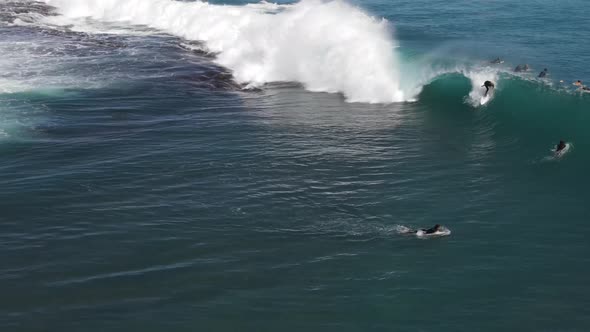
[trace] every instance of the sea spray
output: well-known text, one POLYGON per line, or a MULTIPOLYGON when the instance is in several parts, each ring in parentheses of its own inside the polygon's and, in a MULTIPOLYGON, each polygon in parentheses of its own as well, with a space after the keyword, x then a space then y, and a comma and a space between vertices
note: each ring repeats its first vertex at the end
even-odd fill
POLYGON ((203 41, 211 52, 217 53, 216 62, 232 70, 237 81, 256 86, 269 82, 284 81, 294 81, 302 83, 309 91, 341 92, 348 101, 377 103, 400 102, 412 97, 406 96, 400 88, 399 67, 394 50, 396 46, 388 21, 371 17, 359 9, 339 0, 326 2, 315 0, 305 0, 292 5, 261 4, 241 6, 229 6, 213 5, 202 2, 180 2, 168 0, 45 0, 47 4, 55 6, 61 14, 69 18, 90 17, 97 20, 122 22, 149 26, 186 39, 203 41))

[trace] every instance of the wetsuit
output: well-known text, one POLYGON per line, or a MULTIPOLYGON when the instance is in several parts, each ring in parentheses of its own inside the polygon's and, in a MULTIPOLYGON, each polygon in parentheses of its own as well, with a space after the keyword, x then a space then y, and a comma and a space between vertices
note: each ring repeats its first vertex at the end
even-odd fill
POLYGON ((494 84, 490 81, 485 81, 483 86, 487 89, 486 90, 484 97, 485 95, 486 97, 489 90, 490 87, 494 88, 494 84))
POLYGON ((563 144, 561 143, 557 146, 556 151, 557 152, 558 152, 562 150, 566 147, 566 144, 563 144))
POLYGON ((545 77, 547 75, 547 71, 545 70, 541 72, 538 76, 540 78, 545 77))
POLYGON ((432 234, 436 232, 437 230, 438 232, 438 228, 436 226, 428 229, 422 229, 422 231, 426 234, 432 234))

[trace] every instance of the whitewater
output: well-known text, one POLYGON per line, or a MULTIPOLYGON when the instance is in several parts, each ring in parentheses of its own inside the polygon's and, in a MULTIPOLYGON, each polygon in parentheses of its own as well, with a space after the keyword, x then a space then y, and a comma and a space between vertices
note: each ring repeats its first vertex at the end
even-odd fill
MULTIPOLYGON (((530 79, 522 75, 516 76, 507 65, 498 66, 477 60, 464 58, 448 61, 453 58, 436 50, 417 57, 408 57, 400 52, 393 25, 386 19, 372 16, 355 6, 339 0, 332 1, 306 0, 292 4, 261 3, 241 5, 215 5, 200 1, 188 2, 165 0, 130 0, 116 1, 80 0, 44 0, 45 3, 56 8, 59 15, 22 13, 12 24, 38 26, 51 29, 61 29, 93 34, 119 34, 148 35, 156 32, 145 30, 151 28, 187 40, 182 45, 214 56, 214 62, 230 70, 234 80, 246 89, 259 88, 274 82, 297 82, 309 91, 318 92, 341 93, 348 102, 384 103, 416 101, 425 86, 446 74, 459 73, 471 81, 472 88, 463 101, 473 107, 479 107, 483 91, 481 86, 485 80, 493 80, 500 91, 504 80, 518 78, 530 79)), ((9 55, 0 64, 6 78, 0 85, 3 91, 22 91, 32 87, 41 87, 38 81, 53 82, 56 87, 73 86, 79 81, 85 81, 88 87, 112 84, 118 80, 117 73, 97 73, 91 76, 75 77, 76 71, 66 70, 68 75, 54 75, 23 78, 22 73, 34 68, 36 73, 44 72, 43 68, 62 67, 69 61, 56 58, 52 61, 33 55, 24 57, 26 62, 18 61, 14 43, 0 43, 0 47, 9 55)), ((26 45, 20 47, 26 55, 31 53, 26 45)))
POLYGON ((57 7, 66 20, 59 23, 60 18, 50 17, 52 23, 71 24, 70 19, 89 17, 98 20, 148 26, 188 40, 203 42, 209 52, 215 53, 217 63, 230 69, 238 82, 254 87, 270 82, 300 82, 309 91, 340 92, 351 102, 399 102, 411 98, 400 88, 399 63, 394 51, 397 46, 393 38, 391 25, 385 20, 372 17, 355 7, 342 1, 305 0, 291 5, 279 5, 268 3, 240 6, 211 5, 205 2, 182 2, 163 0, 82 0, 45 0, 47 4, 57 7))

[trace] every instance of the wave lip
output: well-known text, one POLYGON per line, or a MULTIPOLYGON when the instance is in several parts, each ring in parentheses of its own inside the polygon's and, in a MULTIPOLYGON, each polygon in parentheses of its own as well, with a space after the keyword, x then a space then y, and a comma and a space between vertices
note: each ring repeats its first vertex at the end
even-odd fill
POLYGON ((148 26, 190 40, 202 41, 211 52, 218 53, 215 62, 230 69, 238 82, 256 87, 269 82, 293 81, 302 83, 308 90, 322 92, 340 92, 351 102, 387 103, 404 101, 406 97, 400 88, 398 64, 394 50, 396 46, 388 22, 374 18, 355 7, 339 0, 325 2, 318 0, 305 0, 292 5, 278 5, 263 2, 255 5, 237 6, 212 5, 204 2, 180 2, 168 0, 44 0, 47 4, 56 7, 59 13, 68 18, 90 17, 98 20, 148 26))

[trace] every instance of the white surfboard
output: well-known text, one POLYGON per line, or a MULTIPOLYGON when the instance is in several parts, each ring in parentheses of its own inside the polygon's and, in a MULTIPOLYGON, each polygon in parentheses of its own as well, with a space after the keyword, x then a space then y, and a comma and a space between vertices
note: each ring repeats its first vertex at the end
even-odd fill
POLYGON ((428 234, 423 231, 424 230, 419 230, 416 232, 416 236, 420 238, 426 238, 435 237, 448 236, 452 233, 451 232, 448 228, 443 227, 442 226, 440 230, 433 233, 428 234))
POLYGON ((441 226, 439 230, 436 232, 428 234, 423 230, 422 229, 416 230, 414 230, 405 226, 399 225, 395 227, 397 228, 396 229, 399 234, 410 234, 414 235, 419 238, 427 238, 436 237, 447 236, 451 234, 451 231, 447 228, 443 226, 441 226))
POLYGON ((491 98, 491 93, 489 93, 485 96, 482 96, 480 100, 480 105, 484 105, 489 102, 489 101, 491 98))
POLYGON ((571 145, 570 143, 566 143, 565 146, 566 147, 559 151, 554 151, 555 157, 556 158, 561 158, 570 151, 571 145))

